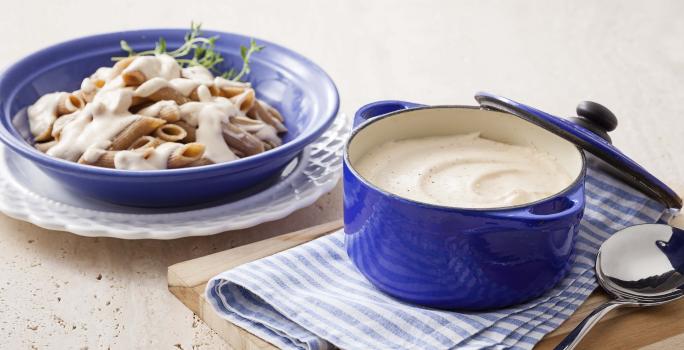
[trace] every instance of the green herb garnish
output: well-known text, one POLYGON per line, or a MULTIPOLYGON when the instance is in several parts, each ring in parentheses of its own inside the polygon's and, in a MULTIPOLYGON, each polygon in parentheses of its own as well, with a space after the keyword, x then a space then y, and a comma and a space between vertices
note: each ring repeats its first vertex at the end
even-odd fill
POLYGON ((157 41, 153 50, 135 52, 125 40, 120 41, 121 49, 129 55, 125 57, 113 57, 112 60, 117 61, 133 56, 149 56, 153 55, 166 54, 175 58, 178 63, 183 67, 198 66, 203 66, 216 74, 220 74, 223 77, 235 81, 239 81, 250 72, 249 62, 252 54, 261 51, 264 47, 257 44, 254 39, 250 39, 250 47, 240 46, 240 52, 243 63, 241 70, 238 72, 233 68, 223 73, 217 70, 216 65, 224 61, 223 57, 219 52, 215 51, 215 44, 219 37, 215 36, 207 38, 202 36, 201 27, 201 23, 197 24, 191 23, 191 30, 184 36, 184 44, 172 51, 167 51, 167 46, 165 38, 161 38, 157 41))

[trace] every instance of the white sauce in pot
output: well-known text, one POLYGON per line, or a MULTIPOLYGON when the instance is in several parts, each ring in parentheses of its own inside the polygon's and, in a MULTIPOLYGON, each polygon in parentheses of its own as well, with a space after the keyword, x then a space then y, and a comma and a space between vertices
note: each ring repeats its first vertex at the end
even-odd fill
POLYGON ((545 152, 534 148, 502 143, 481 138, 477 132, 472 134, 418 138, 387 142, 373 149, 355 162, 354 167, 367 181, 388 192, 416 201, 438 205, 465 208, 490 208, 514 206, 533 202, 553 195, 560 192, 572 183, 573 179, 561 166, 557 159, 545 152))

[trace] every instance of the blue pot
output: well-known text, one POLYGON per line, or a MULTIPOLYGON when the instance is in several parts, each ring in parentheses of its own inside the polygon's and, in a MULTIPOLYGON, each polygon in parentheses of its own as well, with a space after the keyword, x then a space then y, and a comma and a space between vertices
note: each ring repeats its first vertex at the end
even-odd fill
POLYGON ((348 254, 361 273, 379 289, 401 300, 435 308, 480 309, 498 308, 523 302, 538 296, 554 286, 567 272, 584 206, 585 157, 582 151, 572 143, 540 127, 511 114, 465 106, 425 106, 399 101, 381 101, 364 106, 355 114, 355 127, 345 147, 344 164, 344 216, 346 247, 348 254), (460 134, 479 131, 483 137, 512 144, 534 145, 554 155, 575 179, 568 187, 553 196, 528 204, 510 207, 482 209, 447 207, 418 202, 385 192, 362 178, 354 168, 355 161, 371 149, 389 140, 428 136, 460 134))
MULTIPOLYGON (((267 48, 252 57, 249 78, 259 97, 277 108, 286 119, 287 133, 282 146, 260 154, 231 162, 191 168, 150 171, 133 171, 101 168, 69 162, 47 156, 32 147, 25 108, 33 103, 43 94, 55 91, 70 91, 78 89, 83 78, 89 76, 99 67, 112 65, 111 57, 123 55, 118 42, 124 39, 137 51, 153 48, 159 37, 166 38, 168 47, 175 48, 182 44, 186 30, 174 29, 157 29, 112 33, 81 38, 48 47, 22 59, 6 70, 0 77, 0 140, 12 151, 32 161, 37 167, 71 191, 88 197, 125 205, 156 207, 187 205, 211 201, 265 182, 274 177, 309 144, 317 139, 332 123, 337 113, 339 102, 337 90, 332 80, 322 69, 306 58, 281 46, 257 38, 258 43, 267 48)), ((241 66, 240 45, 249 45, 249 37, 221 32, 203 31, 206 36, 219 35, 215 48, 224 55, 226 65, 241 66)))

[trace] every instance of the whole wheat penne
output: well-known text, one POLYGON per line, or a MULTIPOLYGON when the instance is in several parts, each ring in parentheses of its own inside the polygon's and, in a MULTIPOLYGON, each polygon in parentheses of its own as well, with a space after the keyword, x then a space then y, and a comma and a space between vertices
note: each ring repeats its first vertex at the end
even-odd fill
POLYGON ((132 98, 131 107, 132 108, 142 105, 154 103, 156 101, 153 101, 147 97, 135 96, 135 94, 132 98))
POLYGON ((111 150, 123 150, 127 149, 138 139, 142 136, 147 135, 151 133, 160 126, 166 123, 166 121, 162 119, 143 116, 133 122, 120 132, 112 141, 111 150))
POLYGON ((208 165, 215 164, 214 162, 206 158, 201 158, 199 159, 188 164, 187 163, 187 167, 192 167, 208 165))
POLYGON ((237 157, 242 158, 247 156, 239 150, 235 149, 236 148, 229 147, 229 148, 237 157))
POLYGON ((185 144, 173 151, 168 161, 168 167, 169 169, 186 167, 192 163, 200 160, 204 154, 205 146, 199 143, 188 143, 190 144, 185 144))
POLYGON ((274 127, 277 132, 284 132, 288 131, 280 119, 282 116, 278 113, 277 115, 271 112, 270 109, 276 110, 261 101, 257 100, 252 106, 252 107, 246 114, 251 117, 262 121, 274 127))
POLYGON ((56 119, 52 126, 51 134, 52 136, 55 140, 59 140, 60 138, 61 132, 66 125, 75 119, 78 115, 78 113, 72 113, 64 115, 63 115, 56 119))
POLYGON ((142 136, 136 140, 129 146, 128 150, 133 150, 145 148, 153 148, 162 143, 163 141, 159 139, 152 136, 146 135, 142 136))
MULTIPOLYGON (((95 159, 88 159, 87 154, 84 154, 78 161, 78 163, 108 168, 115 168, 115 158, 117 153, 122 152, 132 152, 130 151, 122 151, 102 150, 98 153, 99 157, 95 157, 94 155, 90 155, 90 157, 95 159)), ((139 152, 143 158, 146 158, 153 154, 154 150, 153 148, 143 148, 138 150, 132 151, 133 152, 139 152)))
POLYGON ((35 148, 44 153, 57 143, 56 139, 51 141, 35 143, 35 148))
POLYGON ((137 86, 143 83, 147 79, 145 75, 142 71, 138 70, 133 70, 131 71, 124 71, 121 75, 125 85, 128 86, 137 86))
POLYGON ((237 150, 246 156, 257 154, 264 151, 264 143, 253 135, 230 123, 222 123, 223 138, 228 146, 237 150))
POLYGON ((79 90, 72 92, 81 98, 84 102, 88 103, 92 101, 99 90, 106 84, 105 80, 100 78, 90 77, 84 79, 79 90))
POLYGON ((215 76, 208 68, 202 66, 182 67, 184 61, 164 53, 154 55, 143 53, 139 55, 121 59, 112 66, 101 67, 82 81, 79 89, 72 92, 55 92, 43 96, 28 108, 29 127, 36 148, 50 156, 82 163, 135 171, 197 166, 229 161, 263 152, 283 143, 278 133, 287 131, 282 115, 274 108, 259 100, 251 84, 215 76))
POLYGON ((175 102, 179 105, 181 105, 190 101, 190 99, 171 87, 164 87, 147 96, 148 99, 154 101, 171 100, 175 102))
POLYGON ((94 161, 90 162, 85 159, 88 159, 82 156, 77 162, 81 164, 86 164, 96 166, 110 168, 115 168, 114 160, 115 154, 120 151, 112 151, 102 150, 98 157, 96 157, 94 161))
MULTIPOLYGON (((111 73, 111 77, 114 77, 120 75, 136 58, 136 56, 131 56, 123 59, 115 63, 112 69, 111 73)), ((139 84, 135 84, 133 85, 137 85, 139 84)), ((126 80, 123 81, 126 82, 126 80)))
POLYGON ((248 89, 251 89, 250 84, 232 81, 226 79, 221 77, 216 77, 213 86, 215 86, 217 90, 218 95, 228 98, 234 97, 243 93, 248 89))
POLYGON ((284 118, 277 109, 273 107, 267 103, 263 101, 260 101, 260 103, 267 111, 270 115, 281 122, 281 123, 284 122, 284 118))
POLYGON ((174 122, 180 120, 180 109, 178 105, 175 101, 158 101, 142 108, 137 111, 137 114, 153 117, 157 117, 165 120, 168 122, 174 122))
POLYGON ((184 139, 180 140, 185 143, 194 142, 196 141, 196 128, 191 125, 183 120, 182 120, 177 121, 172 123, 184 129, 186 133, 186 137, 184 139))
POLYGON ((154 136, 162 140, 169 142, 174 142, 183 140, 187 135, 185 129, 175 124, 165 124, 157 128, 154 132, 154 136))
MULTIPOLYGON (((198 86, 190 92, 189 97, 192 101, 200 101, 200 97, 199 92, 200 86, 198 86)), ((212 96, 221 96, 226 97, 221 94, 221 92, 218 87, 211 85, 213 86, 207 86, 207 87, 209 91, 212 96)))
POLYGON ((255 93, 253 89, 247 89, 239 95, 235 96, 229 99, 243 112, 247 113, 246 112, 252 108, 255 103, 256 98, 255 93))
POLYGON ((66 94, 61 97, 57 106, 57 116, 59 116, 72 113, 79 109, 83 108, 85 104, 84 100, 77 94, 72 93, 70 94, 66 94))
POLYGON ((243 130, 253 133, 259 131, 265 124, 264 122, 258 119, 253 119, 248 117, 237 115, 230 118, 231 123, 237 126, 243 130))

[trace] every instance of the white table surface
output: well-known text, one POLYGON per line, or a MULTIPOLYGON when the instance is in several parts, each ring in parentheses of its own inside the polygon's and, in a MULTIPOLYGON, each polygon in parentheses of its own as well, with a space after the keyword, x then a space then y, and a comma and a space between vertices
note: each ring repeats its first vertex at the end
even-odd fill
MULTIPOLYGON (((382 99, 402 99, 430 104, 474 104, 473 94, 481 89, 501 94, 560 115, 571 115, 579 100, 594 99, 611 108, 621 121, 618 130, 612 134, 616 145, 682 194, 684 189, 684 1, 409 1, 214 1, 120 1, 108 6, 98 1, 9 1, 0 13, 0 32, 4 38, 0 58, 1 67, 41 47, 86 34, 151 27, 187 27, 191 20, 203 22, 207 28, 242 33, 277 42, 310 57, 330 73, 340 90, 343 112, 352 113, 362 104, 382 99)), ((7 348, 222 349, 228 346, 167 291, 165 277, 167 265, 341 217, 340 186, 313 205, 275 223, 213 236, 165 241, 129 241, 80 237, 69 233, 50 231, 0 215, 0 337, 7 348)))

